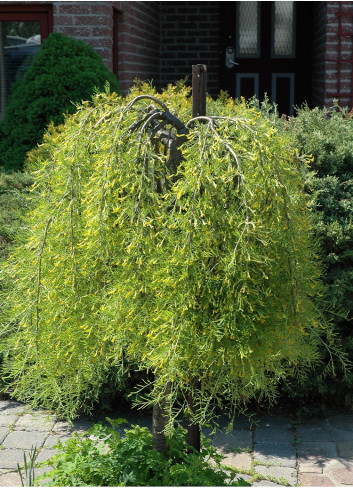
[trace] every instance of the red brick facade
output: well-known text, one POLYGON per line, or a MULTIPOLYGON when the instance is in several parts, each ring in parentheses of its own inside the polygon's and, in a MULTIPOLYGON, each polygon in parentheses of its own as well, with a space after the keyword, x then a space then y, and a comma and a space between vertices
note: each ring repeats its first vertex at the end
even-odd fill
POLYGON ((160 23, 158 2, 126 2, 122 1, 108 2, 83 2, 61 1, 52 3, 54 7, 53 18, 53 31, 74 37, 92 45, 102 58, 109 69, 115 72, 118 76, 121 88, 125 93, 134 78, 159 80, 159 44, 160 36, 159 27, 160 23))
MULTIPOLYGON (((127 91, 135 78, 152 81, 158 87, 185 77, 191 74, 191 65, 200 63, 208 66, 208 88, 211 94, 215 94, 222 88, 221 84, 220 69, 224 60, 220 40, 222 29, 220 17, 220 6, 222 2, 212 1, 98 1, 94 2, 76 1, 39 2, 33 1, 13 4, 18 12, 22 5, 48 5, 52 7, 52 30, 80 39, 94 47, 109 68, 117 74, 123 93, 127 91)), ((313 3, 313 13, 312 26, 313 35, 312 72, 308 72, 308 83, 311 87, 311 105, 332 105, 332 98, 339 98, 341 105, 353 106, 353 87, 352 78, 353 56, 353 2, 321 1, 313 3)), ((0 2, 0 21, 2 8, 7 8, 12 2, 0 2)), ((297 28, 300 29, 300 18, 297 28)))
POLYGON ((337 98, 341 106, 346 106, 353 107, 353 6, 353 2, 327 2, 327 12, 325 52, 325 93, 324 104, 328 105, 332 100, 332 98, 337 98))
POLYGON ((220 29, 219 2, 209 1, 199 2, 195 1, 187 2, 178 2, 168 1, 160 3, 161 35, 160 50, 160 81, 162 85, 173 82, 191 74, 192 65, 199 64, 206 64, 208 71, 208 90, 214 94, 219 92, 219 79, 220 49, 219 45, 220 37, 220 29))
POLYGON ((313 58, 312 67, 312 105, 321 105, 325 99, 325 83, 326 57, 325 51, 326 41, 326 33, 329 27, 327 24, 327 13, 326 2, 316 2, 313 11, 313 49, 312 60, 313 58))

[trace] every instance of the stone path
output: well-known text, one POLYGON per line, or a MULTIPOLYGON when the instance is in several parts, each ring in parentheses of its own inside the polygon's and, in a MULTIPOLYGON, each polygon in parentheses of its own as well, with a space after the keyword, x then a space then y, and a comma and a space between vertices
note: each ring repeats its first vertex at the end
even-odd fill
MULTIPOLYGON (((306 420, 295 425, 288 418, 281 416, 267 416, 257 420, 256 425, 251 425, 246 417, 240 417, 235 420, 234 429, 227 433, 224 428, 211 435, 213 445, 225 456, 224 464, 235 467, 240 475, 254 486, 313 486, 318 487, 353 486, 353 415, 331 415, 325 420, 306 420)), ((20 478, 17 472, 17 464, 22 465, 24 453, 28 453, 34 444, 40 451, 37 461, 45 461, 55 453, 53 446, 60 439, 64 440, 70 437, 73 431, 84 432, 94 423, 83 418, 75 422, 73 428, 69 429, 66 423, 42 411, 31 411, 28 407, 14 401, 0 400, 0 487, 21 486, 20 478)), ((128 421, 151 428, 151 418, 140 417, 129 417, 128 421)), ((116 413, 116 417, 127 417, 122 413, 116 413)), ((221 426, 226 427, 226 420, 221 421, 221 426)), ((210 430, 205 430, 206 435, 210 435, 210 430)))

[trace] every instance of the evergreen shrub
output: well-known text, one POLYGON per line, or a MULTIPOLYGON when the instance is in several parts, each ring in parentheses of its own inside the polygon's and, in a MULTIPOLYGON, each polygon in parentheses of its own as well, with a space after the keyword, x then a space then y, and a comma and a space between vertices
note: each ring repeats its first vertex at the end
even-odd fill
MULTIPOLYGON (((315 219, 314 232, 320 244, 324 270, 323 279, 327 289, 328 304, 325 313, 326 318, 334 324, 344 351, 349 359, 353 361, 353 180, 353 122, 352 113, 336 106, 332 109, 309 108, 305 106, 297 110, 296 115, 287 121, 267 112, 268 117, 292 137, 293 142, 301 154, 311 155, 310 168, 313 172, 307 174, 306 193, 315 196, 313 208, 315 219)), ((299 403, 300 410, 323 413, 333 406, 353 408, 353 372, 343 371, 338 364, 334 371, 326 375, 324 364, 316 368, 312 375, 299 384, 292 379, 284 385, 284 392, 299 403)), ((266 112, 266 103, 262 107, 266 112)))
POLYGON ((202 425, 216 406, 237 409, 252 398, 275 399, 277 383, 287 375, 300 376, 320 359, 323 345, 336 352, 332 331, 322 317, 320 270, 312 237, 312 213, 307 212, 308 198, 303 191, 303 179, 307 171, 304 157, 300 159, 287 134, 278 131, 256 111, 226 97, 207 101, 210 117, 191 120, 189 89, 172 85, 160 95, 146 86, 134 88, 126 99, 103 92, 81 106, 60 130, 52 127, 45 135, 45 143, 32 153, 30 160, 35 175, 36 201, 17 246, 4 267, 4 274, 13 282, 2 295, 5 306, 1 313, 4 360, 2 375, 10 379, 15 398, 52 409, 71 418, 81 409, 89 409, 98 396, 112 366, 122 377, 128 364, 156 375, 139 392, 142 407, 168 400, 169 428, 180 411, 184 411, 191 388, 197 409, 193 419, 202 425), (181 139, 179 167, 175 168, 174 157, 163 143, 171 133, 181 139), (201 381, 199 390, 191 381, 201 381), (188 134, 172 133, 178 128, 188 134))
POLYGON ((5 118, 0 123, 0 168, 8 172, 22 169, 27 152, 41 142, 43 134, 51 120, 54 124, 61 124, 64 119, 64 113, 72 113, 76 110, 75 103, 90 99, 95 89, 102 90, 108 81, 112 91, 118 91, 119 87, 115 76, 107 69, 102 60, 92 47, 80 41, 53 32, 43 43, 40 51, 34 58, 23 79, 15 83, 7 107, 5 118))

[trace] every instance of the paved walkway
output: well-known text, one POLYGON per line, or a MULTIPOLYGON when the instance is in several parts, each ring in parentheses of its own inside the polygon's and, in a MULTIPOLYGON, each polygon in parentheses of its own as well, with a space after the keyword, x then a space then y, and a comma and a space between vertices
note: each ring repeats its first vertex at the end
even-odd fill
MULTIPOLYGON (((223 431, 217 431, 212 437, 213 445, 226 456, 224 463, 236 467, 243 478, 250 481, 253 486, 327 486, 353 486, 353 415, 333 415, 323 420, 309 420, 293 425, 289 418, 281 416, 264 416, 252 427, 246 417, 239 417, 235 422, 234 429, 228 434, 223 431)), ((37 461, 44 461, 54 454, 53 446, 59 439, 66 440, 73 431, 83 432, 92 425, 92 421, 82 418, 75 422, 73 428, 69 431, 67 424, 42 411, 32 411, 24 405, 14 401, 0 400, 0 487, 20 486, 20 479, 16 469, 18 463, 23 465, 23 454, 28 453, 33 444, 40 450, 37 461)), ((141 416, 127 419, 131 422, 151 427, 151 418, 141 416)), ((117 413, 116 417, 127 417, 122 413, 117 413)))

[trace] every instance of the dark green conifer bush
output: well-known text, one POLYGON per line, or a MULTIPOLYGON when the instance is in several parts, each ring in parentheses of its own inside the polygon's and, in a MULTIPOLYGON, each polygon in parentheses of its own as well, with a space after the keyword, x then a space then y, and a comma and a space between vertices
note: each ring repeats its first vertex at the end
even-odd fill
MULTIPOLYGON (((303 107, 297 111, 296 116, 287 121, 267 113, 274 123, 290 134, 295 145, 301 154, 313 155, 310 167, 313 173, 307 175, 306 192, 315 196, 313 209, 315 216, 315 233, 321 245, 323 264, 325 271, 323 278, 328 290, 328 307, 325 313, 326 317, 334 323, 339 334, 344 350, 350 359, 353 360, 353 186, 353 122, 352 113, 338 107, 331 109, 325 109, 303 107)), ((335 404, 340 407, 344 406, 353 408, 353 373, 343 374, 338 365, 334 374, 325 377, 324 365, 322 365, 300 385, 292 379, 285 385, 285 392, 298 401, 306 409, 311 411, 320 405, 320 411, 335 404)), ((262 106, 266 110, 266 103, 262 106)))
POLYGON ((95 89, 102 90, 108 81, 111 91, 118 91, 119 87, 115 76, 107 69, 102 60, 92 47, 80 41, 62 35, 58 33, 53 33, 44 41, 40 51, 26 72, 23 79, 15 83, 7 108, 5 119, 0 124, 0 166, 6 171, 12 171, 22 169, 27 152, 40 143, 44 132, 50 121, 58 124, 64 121, 63 113, 72 113, 76 110, 75 103, 90 99, 95 89))

